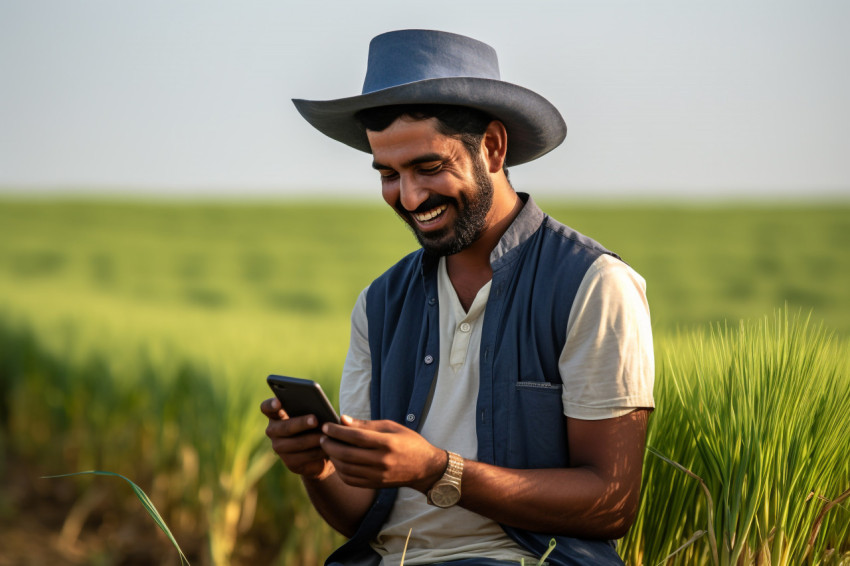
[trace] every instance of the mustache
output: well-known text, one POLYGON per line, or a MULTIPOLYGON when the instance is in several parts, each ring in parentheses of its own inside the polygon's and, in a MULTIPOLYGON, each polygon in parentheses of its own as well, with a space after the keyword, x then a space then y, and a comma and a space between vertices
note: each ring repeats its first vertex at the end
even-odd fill
POLYGON ((395 207, 402 215, 406 215, 426 212, 444 204, 450 204, 454 202, 454 199, 441 195, 432 195, 422 203, 414 210, 407 210, 401 203, 400 199, 396 202, 395 207))

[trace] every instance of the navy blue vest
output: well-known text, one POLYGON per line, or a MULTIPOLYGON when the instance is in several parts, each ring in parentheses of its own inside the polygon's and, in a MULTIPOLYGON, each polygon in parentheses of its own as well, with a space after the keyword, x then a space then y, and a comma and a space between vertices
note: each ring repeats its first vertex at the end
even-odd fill
MULTIPOLYGON (((480 350, 480 382, 476 409, 478 461, 515 469, 568 467, 566 423, 563 411, 558 360, 566 339, 566 328, 572 303, 585 272, 601 253, 612 254, 599 244, 546 216, 527 195, 520 195, 528 201, 491 255, 493 276, 484 319, 480 350)), ((436 269, 438 259, 420 250, 410 254, 373 282, 367 293, 368 336, 372 360, 371 403, 372 419, 391 419, 418 431, 438 365, 439 347, 438 299, 436 269)), ((375 501, 353 538, 329 557, 326 565, 378 564, 378 556, 367 543, 378 534, 395 501, 397 489, 380 490, 375 501)), ((595 565, 622 564, 613 542, 556 536, 557 546, 547 560, 552 565, 595 565)), ((504 531, 517 543, 539 556, 545 552, 552 535, 503 526, 504 531)))

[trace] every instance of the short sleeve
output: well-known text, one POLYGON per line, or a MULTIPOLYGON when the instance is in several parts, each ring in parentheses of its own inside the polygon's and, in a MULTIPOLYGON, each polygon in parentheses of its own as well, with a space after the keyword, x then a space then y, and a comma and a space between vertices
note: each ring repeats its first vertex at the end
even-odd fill
POLYGON ((351 315, 351 335, 349 349, 344 363, 340 386, 340 412, 357 419, 366 420, 371 419, 370 385, 371 381, 371 357, 368 340, 368 321, 366 313, 366 299, 368 288, 362 291, 356 302, 351 315))
POLYGON ((601 256, 593 263, 584 277, 575 298, 567 326, 567 338, 558 364, 563 382, 563 398, 564 412, 567 417, 589 420, 597 420, 621 416, 637 408, 653 408, 654 362, 651 326, 644 279, 629 266, 616 258, 606 254, 601 256))

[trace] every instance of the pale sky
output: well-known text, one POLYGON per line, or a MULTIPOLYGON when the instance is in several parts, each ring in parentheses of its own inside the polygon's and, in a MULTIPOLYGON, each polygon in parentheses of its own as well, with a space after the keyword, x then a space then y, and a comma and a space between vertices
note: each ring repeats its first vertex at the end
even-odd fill
POLYGON ((360 93, 370 38, 387 30, 406 28, 441 29, 474 37, 492 45, 499 54, 502 78, 539 92, 560 108, 569 128, 566 143, 540 160, 511 169, 515 187, 535 194, 592 197, 643 196, 850 197, 850 1, 524 1, 348 1, 0 0, 0 192, 97 191, 123 194, 379 196, 379 184, 368 155, 334 142, 311 128, 294 109, 290 98, 331 99, 360 93))

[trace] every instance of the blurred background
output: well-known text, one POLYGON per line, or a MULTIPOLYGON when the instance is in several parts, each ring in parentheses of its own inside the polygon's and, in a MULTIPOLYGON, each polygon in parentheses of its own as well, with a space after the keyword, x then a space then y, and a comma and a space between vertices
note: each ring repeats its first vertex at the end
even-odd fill
POLYGON ((850 3, 835 2, 450 2, 439 0, 410 7, 391 1, 78 2, 3 0, 0 4, 0 544, 0 564, 178 564, 176 554, 125 485, 111 478, 40 479, 45 475, 99 469, 125 474, 149 493, 194 564, 314 564, 341 540, 316 517, 300 488, 270 453, 258 404, 266 397, 265 374, 282 373, 318 379, 334 398, 348 339, 348 316, 359 290, 416 244, 383 203, 369 156, 327 139, 301 120, 289 99, 333 99, 360 93, 370 38, 395 28, 433 28, 469 35, 492 45, 499 53, 502 78, 541 93, 560 109, 569 127, 565 144, 539 160, 510 170, 514 187, 531 193, 551 215, 616 250, 647 279, 659 360, 677 336, 790 313, 822 326, 844 350, 850 331, 850 67, 850 3))

